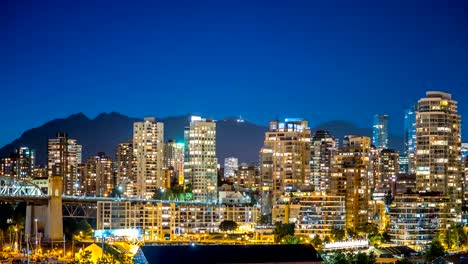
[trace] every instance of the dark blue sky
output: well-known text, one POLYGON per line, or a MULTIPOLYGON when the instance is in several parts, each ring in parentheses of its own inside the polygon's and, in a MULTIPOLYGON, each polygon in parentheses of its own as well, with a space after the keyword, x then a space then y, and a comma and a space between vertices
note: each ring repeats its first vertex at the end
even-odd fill
POLYGON ((443 90, 452 93, 459 102, 461 115, 468 116, 468 5, 464 0, 418 1, 171 1, 14 1, 0 1, 0 63, 1 113, 0 146, 19 136, 26 129, 37 126, 51 119, 82 111, 92 118, 101 112, 117 111, 131 116, 142 117, 146 115, 169 116, 194 112, 216 118, 241 115, 247 120, 262 124, 275 117, 306 117, 313 126, 326 121, 339 119, 351 121, 362 127, 371 125, 373 113, 389 113, 391 132, 400 134, 403 126, 403 109, 422 97, 426 90, 443 90))

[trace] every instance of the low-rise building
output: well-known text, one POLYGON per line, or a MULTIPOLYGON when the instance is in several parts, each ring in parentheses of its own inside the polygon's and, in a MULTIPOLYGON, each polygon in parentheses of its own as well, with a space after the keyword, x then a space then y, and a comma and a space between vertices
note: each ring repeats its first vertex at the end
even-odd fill
POLYGON ((398 245, 404 245, 409 246, 417 250, 421 250, 434 239, 437 235, 441 233, 453 219, 449 207, 450 197, 444 196, 434 193, 426 194, 406 194, 396 195, 394 201, 389 208, 390 219, 389 232, 391 242, 398 245))
POLYGON ((344 229, 346 217, 345 206, 345 196, 339 196, 326 195, 323 192, 295 192, 284 195, 273 207, 272 214, 273 222, 296 223, 295 231, 295 235, 313 237, 318 234, 322 239, 326 236, 331 236, 332 229, 344 229))
POLYGON ((253 227, 259 215, 259 208, 251 206, 231 205, 224 205, 208 203, 145 202, 147 203, 139 202, 100 201, 97 205, 97 229, 139 229, 143 231, 143 240, 148 241, 154 241, 172 239, 186 235, 213 232, 219 231, 219 224, 224 220, 231 220, 236 222, 240 228, 253 227))

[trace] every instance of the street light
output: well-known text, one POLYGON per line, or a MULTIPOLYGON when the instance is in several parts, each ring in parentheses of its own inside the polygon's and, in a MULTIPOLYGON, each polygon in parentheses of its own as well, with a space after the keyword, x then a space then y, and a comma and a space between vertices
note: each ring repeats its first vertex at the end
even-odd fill
POLYGON ((35 238, 36 250, 37 252, 38 244, 38 228, 37 223, 38 225, 38 219, 36 219, 38 218, 34 219, 35 223, 35 238))
POLYGON ((15 246, 17 252, 19 250, 18 243, 18 228, 15 228, 15 246))

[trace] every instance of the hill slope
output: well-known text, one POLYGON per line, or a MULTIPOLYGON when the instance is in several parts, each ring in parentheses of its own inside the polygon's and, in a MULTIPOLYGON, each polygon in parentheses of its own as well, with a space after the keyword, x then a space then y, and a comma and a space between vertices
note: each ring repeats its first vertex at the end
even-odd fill
MULTIPOLYGON (((47 157, 47 139, 55 137, 56 132, 67 132, 70 138, 78 139, 79 144, 83 145, 83 160, 101 151, 105 152, 112 157, 115 155, 115 149, 118 144, 132 138, 133 128, 133 123, 142 119, 134 118, 113 112, 100 114, 95 119, 90 119, 82 113, 75 114, 63 119, 57 119, 50 121, 39 127, 28 130, 15 140, 0 149, 0 157, 5 157, 16 148, 23 146, 27 146, 36 150, 37 164, 45 164, 47 157)), ((233 118, 226 119, 217 121, 217 154, 220 164, 227 157, 238 157, 240 162, 258 162, 259 151, 263 144, 264 134, 268 127, 246 122, 238 122, 233 118)), ((313 132, 319 129, 328 130, 337 138, 341 140, 345 134, 353 134, 371 136, 371 129, 359 128, 348 122, 342 121, 331 121, 312 128, 313 132)), ((172 139, 183 142, 184 134, 184 128, 189 124, 189 115, 156 119, 164 123, 165 131, 165 140, 172 139)), ((390 147, 401 150, 403 141, 401 136, 390 136, 390 147)))

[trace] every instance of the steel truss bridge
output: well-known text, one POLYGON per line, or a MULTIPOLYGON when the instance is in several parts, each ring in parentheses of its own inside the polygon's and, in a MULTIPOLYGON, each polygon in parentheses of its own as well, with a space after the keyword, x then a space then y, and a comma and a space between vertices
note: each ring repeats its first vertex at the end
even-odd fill
MULTIPOLYGON (((31 182, 15 178, 0 176, 0 202, 8 202, 10 203, 25 202, 29 205, 47 205, 51 196, 45 193, 40 187, 31 182)), ((159 200, 151 200, 135 198, 124 198, 102 197, 76 196, 70 196, 62 195, 62 216, 72 218, 96 218, 97 210, 97 202, 102 201, 139 202, 162 202, 159 200)))
MULTIPOLYGON (((0 176, 0 201, 13 203, 20 202, 25 202, 31 205, 47 205, 50 198, 48 194, 44 193, 40 187, 28 181, 10 177, 0 176)), ((100 201, 111 201, 115 198, 101 197, 66 196, 62 196, 63 217, 78 218, 96 218, 97 202, 100 201)))

